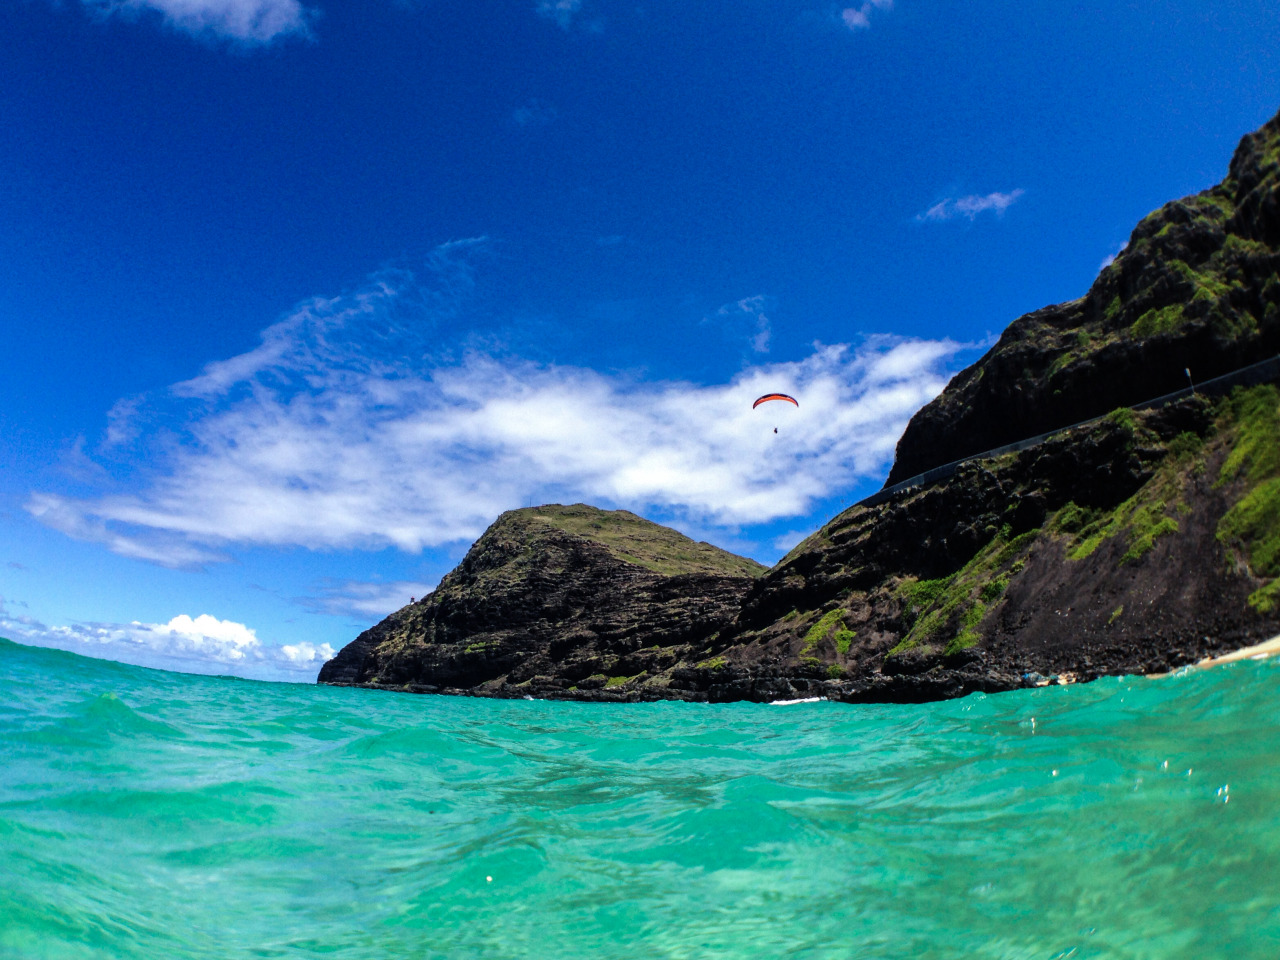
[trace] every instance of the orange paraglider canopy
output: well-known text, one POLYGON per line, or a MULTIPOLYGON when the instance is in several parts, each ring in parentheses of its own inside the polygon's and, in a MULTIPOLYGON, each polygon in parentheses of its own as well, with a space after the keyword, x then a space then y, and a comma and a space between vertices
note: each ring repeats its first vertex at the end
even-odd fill
POLYGON ((786 401, 798 407, 798 402, 791 396, 781 393, 769 393, 758 398, 753 404, 753 409, 766 402, 776 400, 786 401))

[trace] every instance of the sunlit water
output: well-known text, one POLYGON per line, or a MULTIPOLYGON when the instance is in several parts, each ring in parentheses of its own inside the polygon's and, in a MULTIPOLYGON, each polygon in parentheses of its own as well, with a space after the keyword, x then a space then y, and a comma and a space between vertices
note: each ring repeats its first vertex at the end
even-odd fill
POLYGON ((1130 678, 918 706, 637 704, 603 705, 412 696, 168 674, 0 642, 0 958, 446 958, 602 957, 1185 958, 1280 957, 1280 667, 1247 663, 1157 680, 1130 678))

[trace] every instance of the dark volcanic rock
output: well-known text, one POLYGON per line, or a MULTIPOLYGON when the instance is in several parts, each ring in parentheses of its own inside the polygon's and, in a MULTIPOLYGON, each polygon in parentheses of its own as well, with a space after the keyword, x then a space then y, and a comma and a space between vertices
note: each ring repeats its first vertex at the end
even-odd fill
MULTIPOLYGON (((774 698, 781 677, 790 681, 793 696, 817 694, 850 701, 919 701, 1016 688, 1053 675, 1085 680, 1104 674, 1160 672, 1280 634, 1280 393, 1265 385, 1216 403, 1198 397, 1142 414, 1127 412, 1058 435, 1034 449, 965 465, 953 478, 877 507, 853 507, 827 524, 751 587, 738 618, 716 636, 712 652, 731 671, 733 692, 751 699, 774 698)), ((709 675, 701 681, 714 698, 720 688, 709 675)))
POLYGON ((1201 382, 1280 351, 1280 115, 1260 130, 1243 138, 1231 162, 1227 179, 1207 191, 1164 205, 1137 225, 1124 251, 1099 276, 1084 298, 1032 312, 1013 322, 987 354, 955 377, 943 393, 914 416, 900 440, 887 486, 941 464, 1066 426, 1187 386, 1186 368, 1201 382))
POLYGON ((853 507, 832 520, 759 579, 760 567, 624 513, 552 506, 503 514, 432 595, 393 614, 343 649, 321 672, 320 681, 419 692, 593 700, 776 700, 818 696, 849 701, 917 702, 1022 687, 1055 676, 1085 680, 1105 674, 1163 671, 1280 634, 1280 393, 1270 384, 1215 402, 1199 396, 1140 414, 1127 411, 1063 433, 1030 450, 964 465, 954 477, 876 507, 853 507))
POLYGON ((1103 271, 1086 297, 1021 317, 981 361, 964 371, 912 420, 899 445, 891 483, 936 465, 1056 429, 1059 433, 1032 449, 963 464, 952 477, 872 507, 854 506, 829 522, 764 575, 763 567, 620 511, 553 506, 504 513, 432 595, 392 615, 345 647, 321 672, 320 681, 415 691, 608 700, 775 700, 819 696, 848 701, 924 701, 1111 674, 1163 671, 1280 634, 1280 394, 1275 385, 1255 386, 1214 402, 1200 395, 1138 414, 1124 407, 1183 387, 1186 366, 1202 381, 1280 351, 1280 127, 1280 117, 1242 141, 1223 185, 1165 206, 1138 225, 1124 254, 1103 271))
POLYGON ((348 645, 322 669, 319 681, 431 692, 594 699, 639 699, 643 687, 649 700, 665 695, 666 672, 694 654, 712 633, 735 616, 741 598, 763 567, 622 511, 602 511, 591 507, 551 505, 503 513, 431 595, 394 613, 348 645))

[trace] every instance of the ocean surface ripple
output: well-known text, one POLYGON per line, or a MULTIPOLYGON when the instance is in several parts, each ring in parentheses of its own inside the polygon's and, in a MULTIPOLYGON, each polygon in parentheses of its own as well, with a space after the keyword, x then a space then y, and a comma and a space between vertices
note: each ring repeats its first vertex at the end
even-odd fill
POLYGON ((414 696, 170 674, 0 642, 0 957, 9 958, 598 958, 1276 958, 1280 940, 1280 666, 1248 662, 1158 679, 1126 678, 925 705, 585 704, 414 696))

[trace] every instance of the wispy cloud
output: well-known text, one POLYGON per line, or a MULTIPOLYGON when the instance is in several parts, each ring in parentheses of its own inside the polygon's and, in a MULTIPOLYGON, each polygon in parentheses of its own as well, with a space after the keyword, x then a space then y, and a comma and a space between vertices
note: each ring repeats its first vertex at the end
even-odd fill
POLYGON ((871 24, 870 16, 873 9, 884 10, 892 10, 893 0, 868 0, 859 6, 844 8, 840 14, 840 21, 849 29, 855 31, 870 28, 871 24))
POLYGON ((725 304, 718 308, 712 319, 723 325, 732 336, 744 338, 755 353, 768 353, 772 332, 771 322, 765 311, 773 309, 773 298, 763 295, 756 295, 725 304))
POLYGON ((811 535, 813 531, 805 530, 803 531, 789 531, 776 537, 773 542, 774 548, 784 554, 795 548, 801 542, 807 537, 811 535))
POLYGON ((139 16, 156 13, 173 29, 198 37, 225 39, 245 45, 264 45, 288 36, 310 36, 310 23, 316 15, 316 10, 305 7, 297 0, 81 0, 85 6, 101 16, 139 16))
MULTIPOLYGON (((351 296, 309 302, 263 332, 258 348, 208 365, 201 374, 152 399, 145 430, 131 454, 142 469, 125 492, 78 499, 39 491, 25 505, 40 521, 73 537, 102 543, 116 553, 170 566, 191 567, 222 559, 234 545, 374 549, 393 546, 406 551, 473 539, 502 511, 525 503, 584 500, 727 529, 806 513, 815 501, 883 471, 909 416, 945 386, 948 364, 964 344, 874 336, 858 346, 818 344, 800 360, 750 366, 725 383, 662 382, 474 350, 407 361, 424 353, 400 341, 425 325, 396 323, 408 300, 434 315, 456 315, 455 290, 468 270, 458 245, 437 254, 444 268, 427 290, 405 278, 379 278, 351 296), (753 398, 777 389, 802 400, 779 434, 767 413, 750 409, 753 398)), ((762 318, 763 303, 750 298, 731 308, 762 318)))
POLYGON ((544 126, 553 122, 558 117, 558 112, 554 105, 535 97, 513 111, 510 119, 517 125, 523 127, 531 127, 544 126))
POLYGON ((404 606, 412 600, 424 597, 434 589, 434 585, 416 581, 372 582, 331 580, 322 584, 318 596, 297 598, 296 602, 314 612, 363 618, 380 619, 404 606))
POLYGON ((582 0, 537 0, 536 8, 539 15, 555 21, 563 29, 568 29, 582 6, 582 0))
POLYGON ((264 645, 253 630, 243 624, 202 614, 194 618, 183 613, 164 623, 131 622, 127 624, 85 622, 50 627, 31 617, 11 614, 0 597, 0 633, 13 640, 31 645, 57 648, 96 657, 162 669, 211 674, 226 674, 259 679, 310 681, 335 651, 329 644, 302 643, 277 646, 264 645))
POLYGON ((1099 269, 1102 270, 1110 266, 1124 251, 1128 245, 1127 239, 1125 242, 1121 243, 1114 253, 1112 253, 1105 257, 1101 263, 1099 269))
POLYGON ((963 197, 944 199, 915 218, 921 221, 942 221, 963 217, 971 221, 983 212, 992 212, 997 216, 1002 216, 1008 208, 1024 195, 1025 191, 1020 188, 1006 193, 995 192, 985 195, 968 195, 963 197))

